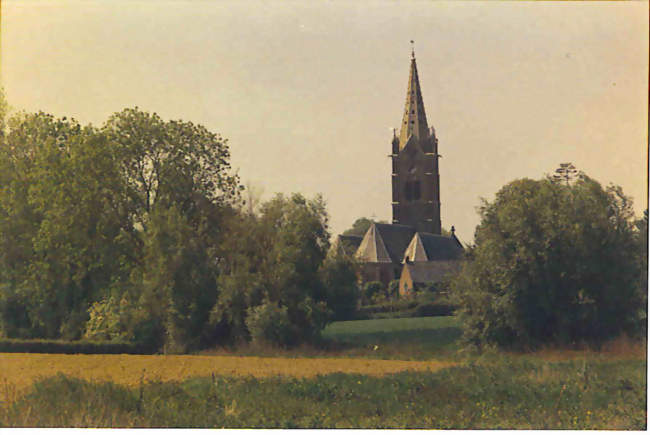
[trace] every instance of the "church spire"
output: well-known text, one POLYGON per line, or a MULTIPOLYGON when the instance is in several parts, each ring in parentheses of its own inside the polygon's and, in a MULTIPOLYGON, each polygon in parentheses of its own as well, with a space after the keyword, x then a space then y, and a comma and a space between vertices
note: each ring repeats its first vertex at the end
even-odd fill
POLYGON ((410 136, 414 136, 420 140, 428 138, 429 134, 427 121, 424 106, 418 75, 414 50, 412 46, 410 70, 405 107, 399 138, 400 142, 400 150, 404 148, 410 136))

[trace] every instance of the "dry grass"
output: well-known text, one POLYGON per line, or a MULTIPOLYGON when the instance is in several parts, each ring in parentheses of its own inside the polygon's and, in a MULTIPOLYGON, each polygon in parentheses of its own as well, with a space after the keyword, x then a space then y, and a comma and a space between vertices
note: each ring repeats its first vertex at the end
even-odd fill
POLYGON ((604 344, 600 350, 589 349, 587 346, 577 346, 572 348, 546 347, 532 353, 520 354, 511 354, 514 356, 525 356, 537 358, 547 361, 566 361, 580 359, 587 359, 591 360, 595 359, 615 361, 622 360, 641 360, 646 358, 647 352, 647 345, 644 341, 634 340, 626 336, 622 336, 604 344))
POLYGON ((428 361, 410 361, 333 358, 320 359, 280 358, 180 355, 169 356, 155 355, 78 355, 12 353, 14 354, 0 354, 0 382, 8 389, 14 388, 22 392, 40 377, 49 377, 60 373, 77 378, 96 381, 112 381, 119 384, 131 387, 140 385, 141 381, 175 381, 198 376, 220 375, 265 377, 283 375, 301 378, 307 378, 335 372, 363 374, 377 376, 408 370, 419 371, 431 371, 455 365, 450 362, 428 361))

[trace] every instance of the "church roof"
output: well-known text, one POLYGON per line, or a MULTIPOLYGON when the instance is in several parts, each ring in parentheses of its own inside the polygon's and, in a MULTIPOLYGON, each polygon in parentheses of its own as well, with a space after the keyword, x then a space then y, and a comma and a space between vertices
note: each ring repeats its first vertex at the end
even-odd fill
POLYGON ((463 254, 463 247, 455 236, 445 236, 422 232, 415 234, 404 253, 403 260, 404 262, 408 256, 409 261, 414 262, 434 261, 445 260, 456 260, 463 254))
POLYGON ((455 237, 451 237, 426 233, 420 233, 420 236, 429 261, 459 259, 463 252, 462 246, 455 237))
POLYGON ((415 229, 409 226, 396 224, 382 224, 373 222, 364 237, 357 251, 357 258, 362 261, 367 262, 387 262, 400 263, 403 257, 404 251, 415 233, 415 229))
POLYGON ((378 224, 372 223, 363 238, 356 253, 358 259, 365 262, 380 263, 389 263, 393 262, 388 252, 382 236, 377 229, 378 224))
POLYGON ((414 228, 410 226, 397 224, 375 224, 378 231, 384 241, 387 250, 393 263, 401 263, 403 256, 405 250, 416 232, 414 228))
POLYGON ((419 80, 415 56, 412 52, 405 107, 399 138, 400 144, 400 150, 405 147, 409 137, 413 136, 422 141, 429 137, 429 132, 419 80))

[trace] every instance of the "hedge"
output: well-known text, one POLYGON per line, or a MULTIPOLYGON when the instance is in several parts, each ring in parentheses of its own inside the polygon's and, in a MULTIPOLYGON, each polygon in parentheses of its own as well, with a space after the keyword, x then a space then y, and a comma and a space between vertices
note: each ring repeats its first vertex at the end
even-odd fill
POLYGON ((41 353, 64 354, 152 354, 157 351, 150 346, 127 343, 108 342, 92 341, 72 341, 56 340, 34 339, 0 339, 0 353, 41 353))
POLYGON ((453 315, 455 307, 443 301, 432 301, 403 300, 390 303, 378 304, 360 307, 355 318, 359 320, 377 319, 390 318, 424 317, 453 315))

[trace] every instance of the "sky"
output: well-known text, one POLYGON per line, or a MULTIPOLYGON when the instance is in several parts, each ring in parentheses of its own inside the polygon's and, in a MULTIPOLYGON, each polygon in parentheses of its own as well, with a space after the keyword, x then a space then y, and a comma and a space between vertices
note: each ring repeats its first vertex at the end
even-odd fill
POLYGON ((409 71, 410 40, 414 40, 421 86, 429 125, 434 126, 439 140, 442 227, 454 225, 461 242, 470 243, 480 219, 477 210, 482 198, 490 200, 503 185, 520 177, 540 179, 566 161, 604 184, 617 184, 634 199, 637 216, 647 207, 648 93, 648 2, 575 2, 312 1, 308 2, 244 1, 2 0, 1 66, 0 77, 9 103, 15 110, 42 111, 100 125, 113 113, 134 105, 167 118, 197 122, 228 139, 233 163, 243 182, 263 191, 264 200, 280 193, 322 194, 328 204, 332 234, 343 232, 360 216, 391 221, 390 159, 392 128, 400 125, 409 71))

